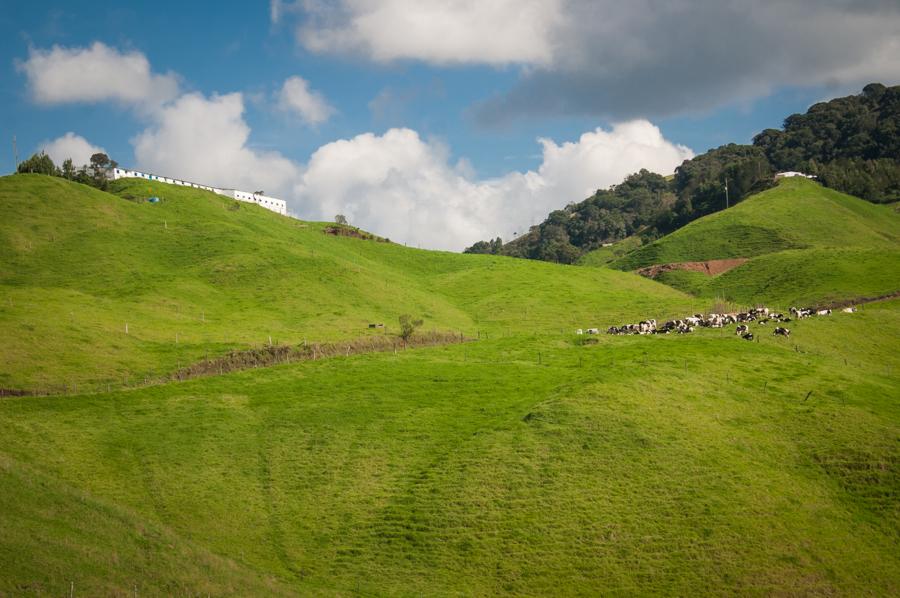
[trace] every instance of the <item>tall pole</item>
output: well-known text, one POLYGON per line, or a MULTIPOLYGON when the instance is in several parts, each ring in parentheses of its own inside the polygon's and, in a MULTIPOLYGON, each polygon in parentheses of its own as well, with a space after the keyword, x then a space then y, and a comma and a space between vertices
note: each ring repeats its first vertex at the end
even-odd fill
POLYGON ((725 184, 726 204, 726 209, 730 208, 729 207, 729 196, 728 187, 727 176, 725 179, 725 184))
POLYGON ((13 173, 17 172, 18 164, 18 157, 16 140, 16 136, 14 134, 12 140, 14 155, 14 160, 15 160, 13 173))

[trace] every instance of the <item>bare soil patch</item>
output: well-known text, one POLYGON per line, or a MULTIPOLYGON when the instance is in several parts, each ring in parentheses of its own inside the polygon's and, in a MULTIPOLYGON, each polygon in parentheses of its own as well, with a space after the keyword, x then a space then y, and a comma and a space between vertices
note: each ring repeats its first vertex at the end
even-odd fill
POLYGON ((731 258, 729 259, 661 264, 654 265, 643 268, 637 270, 637 273, 648 278, 655 278, 662 273, 677 270, 683 270, 699 272, 709 276, 715 276, 728 271, 747 262, 749 258, 731 258))

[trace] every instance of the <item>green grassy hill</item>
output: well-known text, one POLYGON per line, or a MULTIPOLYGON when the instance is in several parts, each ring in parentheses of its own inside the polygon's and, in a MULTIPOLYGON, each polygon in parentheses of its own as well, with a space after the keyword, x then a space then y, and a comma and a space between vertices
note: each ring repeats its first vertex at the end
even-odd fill
POLYGON ((631 271, 649 265, 743 257, 752 259, 737 268, 712 278, 693 272, 677 271, 664 273, 658 280, 701 297, 721 296, 737 302, 775 302, 780 304, 835 301, 864 296, 877 296, 900 290, 900 216, 889 207, 876 205, 823 187, 806 179, 785 179, 775 188, 751 197, 732 208, 697 220, 677 231, 611 262, 611 267, 631 271))
POLYGON ((294 364, 106 395, 0 400, 0 452, 4 478, 0 493, 0 524, 0 560, 16 565, 0 569, 0 594, 64 594, 71 580, 86 595, 129 593, 136 584, 143 594, 206 594, 245 595, 268 583, 298 595, 478 595, 697 594, 894 595, 900 590, 900 447, 897 404, 900 307, 896 302, 794 324, 790 341, 761 333, 759 343, 746 343, 728 330, 708 330, 682 337, 601 337, 596 346, 519 334, 465 345, 294 364), (100 537, 90 535, 82 515, 98 522, 100 537), (155 558, 161 546, 171 546, 162 560, 155 558))
POLYGON ((103 387, 175 370, 179 366, 235 348, 258 346, 268 342, 292 343, 350 338, 369 334, 369 322, 383 322, 396 333, 397 316, 405 312, 425 319, 426 327, 494 335, 521 328, 542 333, 633 318, 647 310, 676 314, 689 299, 663 285, 618 272, 596 271, 574 275, 572 268, 490 256, 475 256, 410 249, 399 245, 324 234, 325 224, 299 221, 203 191, 134 179, 115 182, 111 194, 57 178, 35 175, 0 177, 0 296, 0 337, 7 339, 1 351, 0 387, 103 387), (152 195, 163 198, 158 205, 123 198, 142 199, 152 195))
MULTIPOLYGON (((730 329, 702 329, 691 335, 578 337, 572 329, 694 313, 710 303, 628 272, 495 257, 422 251, 391 244, 324 234, 325 224, 301 222, 202 192, 140 181, 118 182, 110 194, 46 176, 0 177, 0 239, 0 387, 70 383, 69 396, 0 397, 0 596, 189 595, 193 596, 726 595, 898 595, 900 585, 900 411, 897 400, 900 386, 900 299, 865 305, 858 312, 793 322, 788 340, 755 323, 756 341, 745 342, 730 329), (464 331, 478 341, 391 353, 371 353, 288 364, 172 383, 92 393, 109 377, 166 371, 210 353, 267 342, 357 338, 373 320, 393 324, 403 311, 426 317, 427 327, 464 331), (159 205, 136 201, 150 194, 163 197, 159 205)), ((747 263, 778 272, 792 253, 820 252, 837 280, 778 279, 770 287, 822 295, 835 283, 859 296, 880 287, 896 232, 887 211, 870 212, 849 201, 843 214, 864 244, 837 249, 810 233, 776 230, 796 248, 763 254, 747 263), (864 253, 874 266, 838 252, 864 253)))
POLYGON ((606 266, 627 254, 635 250, 641 246, 641 239, 636 236, 631 236, 606 247, 601 247, 585 253, 577 262, 580 265, 598 267, 606 266))

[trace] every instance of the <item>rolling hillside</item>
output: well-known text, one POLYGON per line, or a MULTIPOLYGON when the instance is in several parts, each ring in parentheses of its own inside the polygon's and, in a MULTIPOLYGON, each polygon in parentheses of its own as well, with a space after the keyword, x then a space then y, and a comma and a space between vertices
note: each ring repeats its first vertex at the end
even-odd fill
POLYGON ((634 270, 652 265, 738 258, 752 258, 745 263, 714 277, 691 271, 672 271, 661 274, 657 280, 702 297, 721 297, 742 303, 775 302, 783 306, 792 303, 814 302, 825 303, 860 297, 875 297, 900 290, 900 216, 889 207, 875 205, 821 186, 805 179, 786 179, 775 188, 747 199, 731 209, 704 217, 658 240, 611 262, 611 268, 634 270))
POLYGON ((697 594, 895 595, 900 587, 900 558, 896 550, 900 518, 900 422, 897 411, 899 305, 895 302, 793 324, 793 338, 783 341, 759 330, 760 342, 746 343, 727 329, 670 337, 600 337, 597 346, 525 334, 439 348, 300 363, 105 395, 0 399, 0 562, 0 595, 62 595, 73 582, 79 595, 126 594, 248 595, 267 584, 295 595, 480 595, 697 594))
POLYGON ((85 388, 130 383, 231 349, 263 345, 353 338, 369 334, 368 322, 383 322, 396 333, 398 315, 405 313, 424 318, 427 328, 460 331, 472 336, 502 334, 521 327, 541 334, 638 317, 645 312, 677 314, 689 299, 663 285, 628 274, 598 270, 585 273, 565 267, 492 256, 475 256, 417 250, 394 244, 323 234, 326 224, 298 221, 203 191, 138 180, 117 181, 111 194, 58 178, 33 174, 0 178, 0 295, 0 336, 7 339, 1 351, 0 388, 85 388), (162 197, 159 205, 136 201, 150 196, 162 197))
MULTIPOLYGON (((900 384, 900 299, 863 305, 858 313, 793 321, 791 338, 773 336, 770 328, 754 323, 755 340, 747 343, 729 327, 668 336, 577 336, 573 328, 683 315, 711 307, 706 286, 694 297, 629 272, 497 257, 423 251, 383 242, 324 234, 327 224, 296 221, 207 193, 141 181, 119 182, 107 193, 46 176, 0 177, 0 244, 0 388, 68 384, 68 396, 0 397, 0 596, 95 595, 287 596, 788 595, 897 595, 900 591, 900 414, 897 401, 900 384), (263 343, 356 338, 371 333, 367 323, 384 321, 395 334, 397 315, 406 312, 426 318, 426 327, 466 332, 473 341, 415 350, 342 356, 134 388, 105 387, 108 379, 170 370, 194 358, 263 343), (161 204, 141 202, 148 195, 159 195, 161 204)), ((745 266, 785 274, 762 291, 827 296, 836 288, 858 296, 890 284, 897 233, 892 212, 793 182, 683 230, 693 241, 660 241, 657 255, 711 257, 758 250, 745 266), (736 224, 768 232, 734 236, 736 224), (741 209, 750 215, 719 222, 741 209)), ((748 284, 769 279, 745 275, 748 284)))

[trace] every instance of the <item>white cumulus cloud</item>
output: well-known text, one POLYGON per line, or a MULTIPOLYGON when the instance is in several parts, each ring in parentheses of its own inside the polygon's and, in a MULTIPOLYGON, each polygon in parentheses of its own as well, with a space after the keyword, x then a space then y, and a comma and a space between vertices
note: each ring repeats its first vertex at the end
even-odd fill
POLYGON ((160 74, 152 73, 148 59, 140 51, 122 52, 96 41, 92 46, 81 48, 68 48, 54 46, 48 50, 30 48, 28 58, 17 64, 17 69, 25 74, 32 99, 37 103, 49 105, 80 102, 89 103, 112 101, 132 106, 152 108, 177 96, 179 87, 177 76, 171 73, 160 74))
POLYGON ((577 140, 559 143, 549 139, 539 139, 544 158, 537 170, 510 173, 491 179, 476 179, 466 161, 452 159, 448 148, 438 141, 422 139, 414 129, 393 128, 380 135, 367 133, 325 144, 313 153, 306 164, 297 163, 276 152, 255 150, 250 143, 250 129, 243 117, 244 101, 241 93, 207 97, 200 94, 186 94, 157 112, 155 122, 133 140, 138 168, 217 186, 263 191, 287 200, 291 210, 304 219, 330 220, 338 213, 347 215, 353 224, 398 241, 429 248, 459 250, 478 240, 499 235, 507 239, 544 218, 551 211, 580 200, 642 168, 666 174, 694 154, 689 149, 666 140, 657 127, 646 121, 634 121, 584 133, 577 140))
POLYGON ((298 76, 293 76, 286 79, 278 95, 278 105, 283 110, 297 115, 308 124, 314 125, 322 123, 328 120, 335 110, 327 101, 321 93, 310 89, 309 84, 306 80, 298 76))
POLYGON ((66 159, 72 159, 73 163, 76 168, 89 164, 91 156, 96 153, 106 153, 102 147, 92 145, 85 138, 68 131, 66 134, 53 140, 43 142, 39 146, 39 150, 45 152, 53 161, 57 166, 61 166, 66 159))
POLYGON ((764 96, 783 86, 825 86, 850 91, 874 80, 889 84, 900 78, 900 4, 895 0, 760 0, 752 2, 641 0, 624 3, 618 0, 300 0, 290 5, 299 43, 312 52, 357 55, 376 62, 415 60, 437 65, 472 64, 521 66, 519 82, 484 102, 477 112, 479 122, 489 124, 520 117, 566 114, 587 115, 618 121, 703 111, 764 96))
POLYGON ((562 0, 456 0, 451 2, 428 0, 342 0, 338 2, 306 2, 301 4, 307 17, 297 30, 298 39, 307 49, 317 52, 361 53, 377 61, 412 59, 442 64, 464 63, 511 64, 548 64, 553 58, 552 35, 562 18, 562 0))
POLYGON ((244 105, 243 94, 237 93, 208 97, 195 93, 182 96, 159 111, 153 124, 132 140, 138 168, 166 175, 211 185, 255 191, 262 190, 270 194, 286 195, 299 175, 298 166, 277 152, 256 151, 248 145, 250 129, 243 118, 244 105))
POLYGON ((620 182, 627 175, 643 168, 666 174, 694 154, 689 149, 665 140, 657 127, 646 121, 633 121, 583 134, 578 141, 558 144, 548 139, 539 140, 543 148, 543 162, 536 171, 512 172, 498 178, 479 180, 471 178, 464 163, 451 164, 447 149, 438 143, 423 140, 411 129, 391 129, 381 136, 369 133, 323 145, 312 156, 295 191, 299 214, 327 220, 337 213, 346 214, 353 224, 399 241, 430 248, 458 250, 478 240, 499 235, 509 240, 514 231, 525 231, 531 223, 540 222, 552 210, 585 198, 596 190, 620 182))

